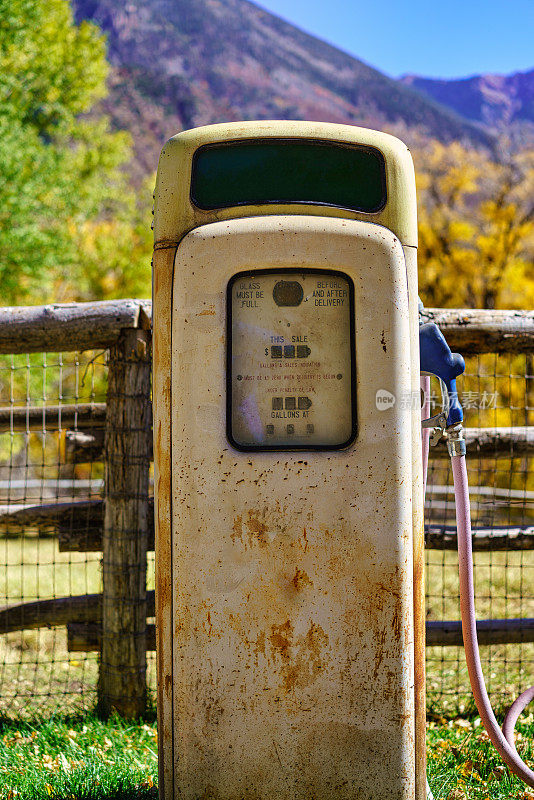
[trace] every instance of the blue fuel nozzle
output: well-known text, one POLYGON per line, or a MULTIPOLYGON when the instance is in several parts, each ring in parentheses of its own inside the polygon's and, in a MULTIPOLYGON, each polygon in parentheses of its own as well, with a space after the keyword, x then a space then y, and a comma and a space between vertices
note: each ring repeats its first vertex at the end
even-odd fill
POLYGON ((442 333, 435 323, 426 323, 419 326, 420 342, 420 369, 422 373, 433 375, 441 380, 448 394, 449 399, 447 421, 447 426, 453 425, 463 421, 463 411, 458 399, 456 384, 456 378, 465 371, 465 363, 463 357, 457 353, 452 353, 442 333))

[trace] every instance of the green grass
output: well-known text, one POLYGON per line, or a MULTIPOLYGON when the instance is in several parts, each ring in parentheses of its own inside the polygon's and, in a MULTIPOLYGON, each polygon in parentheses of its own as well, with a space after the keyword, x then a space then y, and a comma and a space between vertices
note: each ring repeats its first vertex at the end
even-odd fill
MULTIPOLYGON (((453 720, 428 723, 427 739, 428 777, 435 800, 534 800, 534 790, 527 789, 519 779, 510 773, 494 749, 480 723, 480 719, 468 720, 460 718, 453 720)), ((526 760, 530 767, 534 767, 534 716, 530 714, 517 724, 516 745, 522 758, 526 760)))
MULTIPOLYGON (((90 714, 85 716, 18 722, 8 721, 0 722, 0 800, 148 800, 157 798, 157 744, 156 723, 148 721, 125 722, 116 717, 104 723, 90 714)), ((533 800, 534 792, 525 788, 504 766, 491 745, 477 718, 470 720, 459 718, 451 721, 438 720, 428 723, 427 744, 429 781, 436 800, 533 800)), ((532 763, 534 735, 534 715, 529 715, 518 726, 518 747, 521 755, 532 763)))
MULTIPOLYGON (((62 713, 73 713, 87 708, 94 700, 98 670, 96 653, 69 653, 67 649, 67 634, 65 626, 12 632, 0 637, 0 714, 15 719, 20 716, 53 713, 61 707, 62 713)), ((57 538, 25 536, 18 538, 5 538, 0 541, 0 606, 101 591, 100 553, 60 553, 57 538)))
POLYGON ((106 722, 89 715, 75 718, 51 718, 47 720, 31 722, 0 722, 0 800, 147 800, 157 797, 157 738, 155 722, 125 722, 116 717, 106 722))
POLYGON ((57 538, 26 535, 22 537, 0 538, 0 595, 8 604, 26 601, 42 600, 56 597, 97 592, 101 591, 101 553, 60 552, 57 538))

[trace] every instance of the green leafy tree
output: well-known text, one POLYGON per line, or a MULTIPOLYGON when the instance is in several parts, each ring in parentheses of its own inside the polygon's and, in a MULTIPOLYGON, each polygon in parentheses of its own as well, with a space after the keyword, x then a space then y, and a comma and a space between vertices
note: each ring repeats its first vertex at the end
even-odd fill
POLYGON ((0 294, 2 304, 96 298, 106 296, 106 274, 125 263, 124 257, 117 259, 112 243, 122 252, 131 242, 136 244, 117 293, 147 293, 150 281, 148 237, 140 234, 139 211, 124 168, 131 156, 129 134, 111 131, 107 118, 86 115, 106 93, 107 64, 104 37, 95 26, 85 21, 76 26, 68 0, 12 0, 0 4, 0 294), (90 227, 103 239, 99 244, 104 258, 97 264, 101 275, 96 280, 94 259, 88 253, 86 231, 90 227))

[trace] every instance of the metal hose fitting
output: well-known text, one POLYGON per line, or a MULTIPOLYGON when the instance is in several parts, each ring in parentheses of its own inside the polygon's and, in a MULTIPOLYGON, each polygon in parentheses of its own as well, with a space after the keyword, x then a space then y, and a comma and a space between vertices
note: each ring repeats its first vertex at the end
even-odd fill
POLYGON ((446 428, 447 447, 450 456, 466 456, 466 444, 463 426, 460 422, 446 428))

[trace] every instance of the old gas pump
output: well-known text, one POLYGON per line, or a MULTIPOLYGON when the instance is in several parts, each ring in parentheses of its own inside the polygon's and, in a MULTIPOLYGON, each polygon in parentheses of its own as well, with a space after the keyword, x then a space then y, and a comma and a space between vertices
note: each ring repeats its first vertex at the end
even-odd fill
POLYGON ((350 126, 294 122, 256 122, 211 126, 181 133, 166 143, 159 162, 154 217, 154 404, 160 797, 187 800, 306 800, 314 799, 421 800, 425 797, 423 547, 415 189, 412 162, 406 146, 391 136, 350 126))

